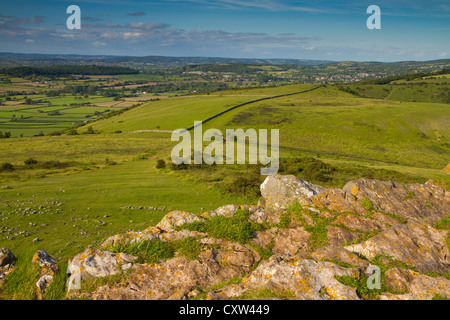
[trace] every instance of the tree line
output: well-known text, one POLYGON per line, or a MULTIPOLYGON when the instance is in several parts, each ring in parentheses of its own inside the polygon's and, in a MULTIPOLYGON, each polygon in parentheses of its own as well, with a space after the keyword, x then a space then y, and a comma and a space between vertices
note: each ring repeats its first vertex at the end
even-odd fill
POLYGON ((11 76, 17 77, 38 76, 54 76, 54 77, 71 75, 75 74, 84 75, 111 75, 134 74, 138 74, 139 71, 128 67, 116 66, 105 66, 89 65, 75 66, 64 65, 60 66, 32 67, 24 66, 2 69, 1 73, 11 76))

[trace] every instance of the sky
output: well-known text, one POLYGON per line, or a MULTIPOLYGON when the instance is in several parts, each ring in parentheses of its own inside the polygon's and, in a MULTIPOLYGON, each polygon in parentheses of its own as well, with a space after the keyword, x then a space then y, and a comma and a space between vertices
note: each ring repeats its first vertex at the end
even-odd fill
POLYGON ((450 0, 350 0, 338 1, 320 0, 298 1, 266 0, 162 0, 158 1, 124 0, 65 1, 61 0, 1 0, 0 5, 0 52, 134 56, 211 57, 272 59, 276 58, 345 61, 393 61, 450 59, 450 0), (68 29, 66 22, 71 15, 66 12, 69 5, 77 5, 81 11, 81 29, 68 29), (369 29, 366 22, 371 16, 366 9, 371 5, 377 5, 381 11, 380 19, 381 29, 369 29))

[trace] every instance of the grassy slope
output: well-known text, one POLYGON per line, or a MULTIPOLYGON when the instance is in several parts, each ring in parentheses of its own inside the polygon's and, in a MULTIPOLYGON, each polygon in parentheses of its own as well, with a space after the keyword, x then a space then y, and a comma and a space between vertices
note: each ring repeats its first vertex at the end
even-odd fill
MULTIPOLYGON (((12 230, 10 234, 0 234, 0 247, 7 247, 17 252, 44 248, 57 257, 69 256, 82 250, 84 246, 104 240, 107 236, 131 229, 140 230, 158 222, 166 212, 179 209, 198 213, 224 204, 249 202, 240 196, 220 193, 188 175, 172 173, 169 169, 154 170, 156 158, 168 159, 171 149, 170 134, 110 134, 10 139, 1 140, 0 162, 11 162, 19 167, 29 156, 41 160, 77 161, 82 164, 77 170, 58 171, 51 177, 20 182, 20 174, 36 175, 27 170, 1 174, 2 184, 8 184, 13 189, 0 189, 0 225, 12 230), (153 211, 121 208, 129 205, 139 207, 166 207, 166 209, 153 211), (50 214, 22 214, 25 208, 41 211, 48 209, 50 214), (4 238, 25 230, 30 236, 16 235, 13 241, 4 238), (95 168, 95 166, 103 168, 70 174, 66 174, 86 167, 95 168), (107 166, 106 158, 120 164, 107 166), (40 242, 31 242, 34 237, 42 238, 40 242), (151 156, 151 160, 138 160, 151 156), (76 243, 66 247, 71 240, 76 243), (41 204, 46 208, 38 209, 41 204)), ((321 160, 337 165, 368 164, 374 167, 393 169, 414 175, 430 176, 446 165, 449 158, 448 140, 450 135, 449 117, 445 115, 449 105, 439 104, 386 101, 358 98, 330 86, 309 93, 256 103, 231 112, 206 124, 204 128, 212 127, 221 129, 242 127, 263 128, 279 128, 281 134, 282 156, 321 154, 321 160)), ((93 123, 95 130, 107 132, 149 129, 175 129, 192 125, 194 120, 200 120, 238 103, 255 99, 254 95, 272 95, 302 90, 308 86, 297 85, 275 88, 228 91, 209 96, 187 97, 154 102, 132 110, 119 116, 93 123)), ((217 168, 219 175, 232 175, 233 166, 217 168)))
POLYGON ((192 182, 183 179, 173 173, 157 171, 154 160, 135 160, 124 164, 87 171, 71 175, 57 175, 42 179, 8 184, 13 189, 0 189, 0 199, 1 225, 8 229, 15 228, 12 233, 27 232, 29 236, 16 235, 14 240, 5 239, 5 234, 0 235, 0 247, 8 247, 14 252, 44 248, 51 254, 57 257, 73 255, 89 244, 97 244, 111 235, 130 230, 141 230, 158 222, 168 212, 174 210, 184 210, 197 213, 231 203, 244 203, 245 200, 237 196, 219 194, 214 190, 201 185, 192 186, 192 182), (26 208, 30 208, 38 213, 21 215, 26 208), (149 210, 148 207, 157 207, 159 210, 149 210), (43 241, 31 242, 36 237, 43 241), (136 209, 122 208, 133 205, 136 209), (106 222, 106 226, 101 226, 101 222, 106 222), (73 242, 70 246, 65 246, 69 242, 73 242), (43 215, 38 212, 48 212, 43 215), (145 209, 138 209, 141 205, 145 209), (40 227, 43 223, 47 226, 40 227))

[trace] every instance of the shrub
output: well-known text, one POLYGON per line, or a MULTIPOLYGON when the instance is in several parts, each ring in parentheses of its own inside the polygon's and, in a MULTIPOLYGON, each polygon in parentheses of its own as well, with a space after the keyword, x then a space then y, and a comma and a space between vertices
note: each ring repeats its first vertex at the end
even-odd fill
POLYGON ((68 130, 67 133, 69 135, 78 135, 78 131, 74 128, 72 128, 68 130))
POLYGON ((0 167, 0 172, 8 171, 10 172, 15 170, 15 167, 10 163, 3 163, 0 167))
POLYGON ((158 169, 162 169, 166 167, 166 162, 164 160, 160 159, 158 159, 156 164, 156 168, 158 169))
POLYGON ((24 161, 24 164, 27 166, 32 166, 38 164, 38 161, 32 158, 28 158, 28 159, 24 161))

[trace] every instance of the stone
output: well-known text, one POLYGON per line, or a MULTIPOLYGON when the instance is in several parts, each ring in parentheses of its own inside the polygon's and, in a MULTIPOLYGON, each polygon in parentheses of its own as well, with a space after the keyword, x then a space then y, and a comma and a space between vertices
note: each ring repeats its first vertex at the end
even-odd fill
POLYGON ((302 180, 292 175, 280 176, 282 175, 270 175, 265 180, 260 187, 262 198, 264 196, 265 208, 275 209, 282 208, 284 209, 297 201, 301 204, 309 204, 308 199, 325 189, 323 187, 312 184, 302 180))
POLYGON ((350 229, 365 232, 379 231, 387 228, 384 224, 374 220, 356 215, 352 214, 342 215, 333 220, 332 224, 338 225, 342 225, 350 229))
POLYGON ((185 224, 204 220, 200 217, 191 213, 186 212, 182 211, 173 211, 166 214, 163 218, 156 226, 158 228, 165 231, 171 231, 176 227, 185 224))
POLYGON ((394 268, 386 271, 385 276, 386 285, 393 290, 407 292, 402 294, 396 294, 386 293, 379 296, 380 300, 390 299, 391 300, 431 300, 436 295, 450 299, 450 280, 443 277, 432 277, 415 272, 410 270, 398 268, 394 268))
POLYGON ((348 287, 336 280, 334 276, 340 276, 359 277, 359 270, 350 268, 344 268, 330 262, 316 261, 309 259, 303 259, 299 257, 291 257, 288 255, 274 255, 268 260, 262 261, 254 271, 248 276, 243 279, 241 285, 233 285, 227 286, 217 291, 209 293, 210 298, 228 299, 241 295, 245 292, 250 290, 269 289, 277 293, 288 293, 293 294, 294 299, 303 300, 359 300, 356 289, 348 287))
POLYGON ((367 199, 371 201, 375 210, 386 212, 397 215, 406 219, 413 219, 420 220, 437 215, 437 216, 442 217, 448 214, 448 209, 450 205, 450 191, 428 184, 409 184, 405 185, 390 181, 381 181, 373 179, 358 179, 360 180, 350 181, 344 186, 342 190, 355 196, 358 200, 367 199))
POLYGON ((445 273, 450 272, 450 254, 446 242, 447 231, 435 229, 427 224, 411 221, 406 224, 402 224, 394 226, 370 238, 362 243, 344 247, 351 251, 360 253, 371 260, 379 255, 388 255, 393 258, 414 267, 419 271, 425 273, 430 272, 445 273))
POLYGON ((17 260, 16 258, 10 250, 11 249, 5 248, 0 248, 0 290, 3 286, 4 282, 6 276, 13 271, 15 267, 15 263, 17 260))
POLYGON ((295 228, 289 229, 280 228, 278 233, 275 237, 272 252, 274 254, 286 253, 292 256, 296 254, 301 252, 306 253, 310 251, 311 246, 309 241, 310 233, 304 230, 304 227, 299 227, 295 228))
POLYGON ((339 227, 328 225, 327 227, 326 225, 327 233, 327 240, 330 245, 343 245, 349 243, 351 243, 357 241, 364 236, 362 235, 364 234, 360 233, 351 231, 339 227))
POLYGON ((343 248, 344 247, 333 245, 322 247, 316 250, 312 255, 312 257, 318 260, 336 260, 351 265, 360 267, 365 270, 370 265, 369 261, 361 259, 354 253, 343 248))
POLYGON ((53 280, 56 273, 59 269, 59 267, 55 260, 44 250, 39 250, 32 256, 32 263, 40 269, 40 273, 39 278, 36 283, 37 291, 37 296, 39 300, 41 300, 46 290, 53 280))
POLYGON ((278 233, 279 228, 275 227, 275 228, 266 229, 261 231, 256 231, 253 236, 251 243, 258 246, 263 247, 261 248, 266 249, 271 245, 272 245, 276 234, 278 233))
POLYGON ((342 213, 343 212, 352 212, 364 215, 368 213, 368 210, 362 206, 355 196, 350 193, 344 191, 340 189, 334 188, 329 188, 318 193, 313 196, 309 199, 312 205, 322 208, 342 213))
POLYGON ((261 224, 265 223, 271 225, 277 225, 280 221, 281 216, 286 212, 284 209, 278 209, 274 210, 270 209, 265 209, 261 207, 259 207, 249 216, 248 220, 252 222, 255 222, 261 224))
POLYGON ((242 271, 247 272, 250 268, 252 266, 260 260, 259 254, 252 248, 248 245, 244 245, 226 240, 227 239, 204 238, 198 241, 209 248, 204 249, 199 255, 199 260, 212 261, 221 264, 227 264, 239 267, 242 271))
POLYGON ((132 263, 138 258, 135 256, 123 253, 113 253, 106 251, 97 250, 92 248, 87 248, 86 250, 69 260, 67 270, 69 277, 67 282, 69 291, 77 288, 79 282, 90 277, 103 277, 118 274, 120 271, 120 266, 132 263))

